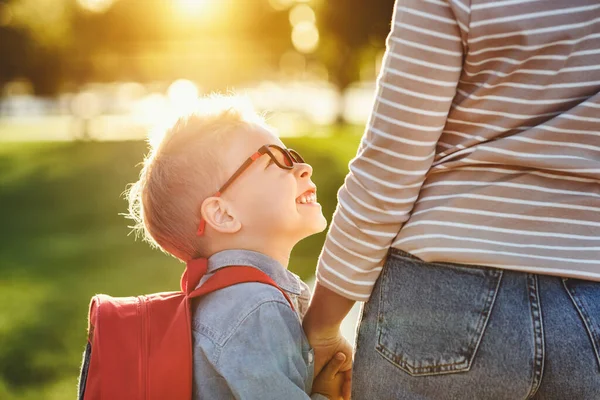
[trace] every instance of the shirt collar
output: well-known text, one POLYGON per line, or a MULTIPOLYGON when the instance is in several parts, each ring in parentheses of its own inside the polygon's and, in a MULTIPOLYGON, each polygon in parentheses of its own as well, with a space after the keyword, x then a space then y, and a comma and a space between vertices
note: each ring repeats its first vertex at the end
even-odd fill
POLYGON ((209 257, 208 264, 207 274, 211 274, 223 267, 235 265, 250 266, 258 269, 265 273, 282 289, 295 295, 301 295, 301 288, 297 276, 292 273, 277 261, 269 256, 258 252, 248 250, 236 249, 231 249, 218 252, 209 257))

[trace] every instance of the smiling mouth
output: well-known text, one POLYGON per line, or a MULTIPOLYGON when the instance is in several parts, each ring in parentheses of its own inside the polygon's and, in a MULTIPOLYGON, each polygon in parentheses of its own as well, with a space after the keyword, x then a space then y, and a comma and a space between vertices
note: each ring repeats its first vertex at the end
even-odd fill
POLYGON ((317 203, 317 201, 316 190, 312 189, 309 189, 297 198, 296 199, 296 203, 299 204, 313 204, 317 203))

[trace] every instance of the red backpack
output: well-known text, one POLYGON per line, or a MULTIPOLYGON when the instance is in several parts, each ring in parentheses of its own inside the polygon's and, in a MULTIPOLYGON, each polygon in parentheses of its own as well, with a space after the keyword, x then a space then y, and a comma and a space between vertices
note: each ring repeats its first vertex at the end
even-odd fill
MULTIPOLYGON (((97 295, 92 298, 89 313, 88 345, 92 352, 88 367, 82 376, 83 400, 190 400, 192 395, 192 377, 191 300, 195 298, 222 288, 245 282, 258 282, 271 285, 281 290, 269 276, 254 267, 244 266, 233 266, 220 269, 196 290, 194 290, 207 270, 207 259, 196 259, 189 262, 181 279, 181 291, 157 293, 135 297, 114 298, 106 295, 97 295)), ((282 292, 293 308, 290 298, 282 292)))

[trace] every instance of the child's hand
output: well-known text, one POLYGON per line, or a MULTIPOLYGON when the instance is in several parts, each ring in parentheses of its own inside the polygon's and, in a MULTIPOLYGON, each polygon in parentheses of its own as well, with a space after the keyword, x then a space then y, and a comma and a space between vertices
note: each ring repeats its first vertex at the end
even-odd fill
POLYGON ((346 373, 339 371, 346 360, 344 353, 338 352, 324 367, 314 380, 312 389, 313 393, 318 393, 327 397, 331 400, 339 400, 343 398, 345 390, 344 386, 346 379, 346 373))

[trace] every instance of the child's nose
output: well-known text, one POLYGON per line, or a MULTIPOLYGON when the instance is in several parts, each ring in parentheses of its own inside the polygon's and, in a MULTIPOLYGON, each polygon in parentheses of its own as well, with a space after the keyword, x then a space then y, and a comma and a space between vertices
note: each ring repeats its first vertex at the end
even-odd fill
POLYGON ((310 178, 312 175, 313 170, 311 166, 309 164, 303 163, 297 163, 296 165, 295 163, 294 174, 295 174, 297 178, 310 178))

